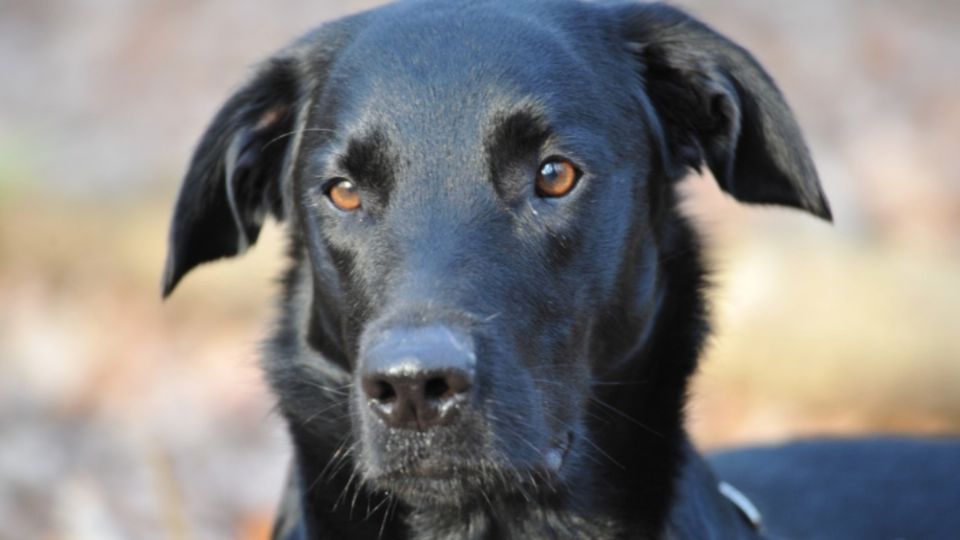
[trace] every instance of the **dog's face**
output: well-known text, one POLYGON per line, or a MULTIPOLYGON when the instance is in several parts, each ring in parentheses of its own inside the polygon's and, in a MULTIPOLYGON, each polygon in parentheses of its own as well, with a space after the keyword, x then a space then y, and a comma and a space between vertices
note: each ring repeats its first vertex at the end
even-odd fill
MULTIPOLYGON (((476 16, 466 11, 420 17, 406 24, 373 24, 339 57, 325 92, 331 97, 307 121, 293 197, 305 231, 316 283, 337 305, 317 307, 322 314, 337 313, 342 319, 331 332, 344 344, 344 367, 353 373, 352 405, 361 469, 367 478, 398 493, 421 497, 476 494, 486 483, 559 474, 580 431, 596 353, 591 347, 606 314, 623 303, 616 283, 627 263, 656 260, 649 224, 645 187, 651 152, 639 100, 630 100, 630 88, 605 88, 597 82, 616 76, 612 67, 592 64, 583 52, 597 49, 601 34, 568 35, 505 17, 476 16), (430 29, 455 24, 456 36, 430 29), (612 98, 622 106, 587 106, 612 98), (397 48, 409 34, 424 37, 397 48), (489 35, 504 36, 491 46, 489 35)), ((649 319, 655 288, 634 291, 632 315, 649 319)))
MULTIPOLYGON (((661 6, 605 7, 568 2, 493 5, 414 2, 382 9, 324 27, 280 54, 223 107, 197 151, 175 215, 165 291, 198 262, 236 253, 254 240, 267 210, 289 220, 300 271, 294 294, 304 306, 292 326, 312 361, 349 381, 347 402, 357 471, 370 483, 416 504, 457 504, 489 493, 557 492, 591 465, 594 451, 587 413, 595 382, 634 360, 655 327, 664 292, 663 260, 671 250, 672 182, 684 167, 707 163, 725 189, 742 200, 786 204, 826 216, 828 211, 795 124, 774 85, 744 52, 678 12, 661 6)), ((292 396, 280 396, 292 421, 306 420, 317 411, 297 410, 292 396)), ((296 377, 319 378, 320 371, 289 360, 296 377)))

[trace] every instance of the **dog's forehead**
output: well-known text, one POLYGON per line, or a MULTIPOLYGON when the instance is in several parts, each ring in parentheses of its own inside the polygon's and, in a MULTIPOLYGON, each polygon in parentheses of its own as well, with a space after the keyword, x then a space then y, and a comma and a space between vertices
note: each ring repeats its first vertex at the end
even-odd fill
POLYGON ((562 123, 567 118, 602 121, 603 108, 597 106, 585 111, 584 102, 597 104, 605 77, 597 74, 605 69, 595 50, 603 40, 597 25, 590 25, 590 10, 579 2, 532 3, 531 9, 517 10, 514 4, 498 2, 410 2, 398 4, 376 13, 338 57, 330 80, 336 94, 350 98, 338 100, 340 120, 346 124, 367 124, 405 132, 402 138, 430 144, 455 140, 465 144, 475 143, 493 128, 491 119, 507 117, 515 111, 535 112, 548 122, 562 123))

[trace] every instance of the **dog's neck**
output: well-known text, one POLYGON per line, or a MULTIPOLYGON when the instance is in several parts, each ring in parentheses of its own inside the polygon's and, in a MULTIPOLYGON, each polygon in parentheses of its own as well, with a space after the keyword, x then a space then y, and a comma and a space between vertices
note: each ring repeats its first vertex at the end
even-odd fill
POLYGON ((703 341, 707 334, 706 310, 703 295, 705 276, 696 237, 688 224, 673 214, 668 214, 668 221, 658 224, 657 237, 671 236, 662 244, 672 250, 660 253, 659 277, 663 298, 659 301, 653 329, 644 333, 649 336, 632 358, 620 363, 617 371, 606 378, 611 384, 601 384, 595 388, 589 416, 598 422, 592 431, 595 443, 603 449, 605 456, 600 478, 604 500, 601 506, 612 512, 615 519, 626 524, 632 538, 658 538, 662 536, 674 504, 678 477, 687 460, 696 456, 688 442, 684 426, 684 409, 688 381, 695 370, 703 341), (617 464, 630 464, 629 468, 617 464))

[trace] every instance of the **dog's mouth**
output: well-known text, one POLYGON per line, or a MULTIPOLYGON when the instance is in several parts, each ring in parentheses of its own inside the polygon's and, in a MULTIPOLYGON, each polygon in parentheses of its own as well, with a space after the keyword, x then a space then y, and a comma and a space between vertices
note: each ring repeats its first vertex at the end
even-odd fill
MULTIPOLYGON (((430 480, 442 480, 457 477, 472 476, 478 472, 490 469, 509 468, 511 466, 493 463, 489 460, 450 460, 423 459, 412 462, 408 462, 401 468, 384 472, 380 476, 384 478, 400 478, 430 480)), ((546 451, 542 451, 542 461, 521 468, 557 475, 566 463, 575 436, 572 431, 566 431, 555 438, 546 451)))
POLYGON ((508 493, 517 491, 528 495, 540 489, 554 494, 574 441, 574 433, 568 431, 556 437, 536 462, 524 465, 515 465, 497 462, 489 458, 455 460, 449 459, 425 459, 408 462, 402 467, 383 472, 370 479, 379 487, 412 501, 427 502, 434 504, 461 504, 464 498, 481 497, 486 493, 508 493))

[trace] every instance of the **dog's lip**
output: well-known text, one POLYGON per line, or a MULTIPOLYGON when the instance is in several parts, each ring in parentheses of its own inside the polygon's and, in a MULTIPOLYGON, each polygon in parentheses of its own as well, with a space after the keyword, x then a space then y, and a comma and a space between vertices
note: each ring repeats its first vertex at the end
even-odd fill
POLYGON ((457 466, 432 465, 423 467, 415 467, 393 470, 385 472, 378 477, 382 480, 393 481, 431 483, 451 481, 468 477, 475 473, 479 474, 479 469, 474 469, 467 467, 457 466))
POLYGON ((410 478, 435 479, 442 479, 454 477, 469 470, 462 467, 446 466, 429 466, 410 469, 388 473, 387 476, 392 476, 410 478))
MULTIPOLYGON (((385 471, 378 475, 382 479, 431 482, 436 481, 443 481, 466 477, 476 474, 483 474, 484 467, 475 467, 462 463, 433 463, 409 465, 405 467, 385 471)), ((555 442, 543 453, 543 469, 552 474, 557 474, 562 468, 569 454, 574 438, 574 433, 569 430, 556 437, 555 442)))

